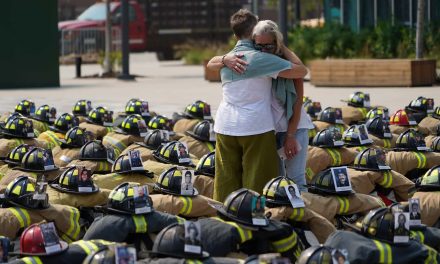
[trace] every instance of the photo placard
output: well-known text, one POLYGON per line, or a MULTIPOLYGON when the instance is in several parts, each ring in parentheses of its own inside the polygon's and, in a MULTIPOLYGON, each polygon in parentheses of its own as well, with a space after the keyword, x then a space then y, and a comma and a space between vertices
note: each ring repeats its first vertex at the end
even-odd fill
POLYGON ((352 188, 351 183, 349 177, 348 171, 346 166, 342 167, 335 167, 331 168, 331 171, 334 184, 336 192, 339 192, 352 191, 352 188))
POLYGON ((185 232, 185 238, 184 251, 188 253, 196 254, 200 254, 202 253, 201 240, 201 227, 199 222, 190 221, 186 221, 184 222, 185 232))
POLYGON ((284 188, 291 204, 293 208, 304 208, 305 206, 305 204, 301 196, 298 186, 295 184, 289 184, 291 185, 284 186, 284 188))

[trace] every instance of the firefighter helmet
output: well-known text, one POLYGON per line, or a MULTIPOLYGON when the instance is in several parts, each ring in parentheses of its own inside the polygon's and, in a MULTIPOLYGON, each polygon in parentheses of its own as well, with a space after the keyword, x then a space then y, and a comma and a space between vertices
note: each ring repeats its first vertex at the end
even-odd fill
POLYGON ((335 174, 335 178, 341 186, 350 186, 350 181, 349 176, 342 171, 343 167, 339 168, 334 168, 334 172, 332 172, 332 167, 318 173, 312 180, 308 188, 308 192, 323 195, 332 195, 347 196, 353 194, 353 191, 350 190, 346 191, 336 191, 336 187, 333 178, 333 174, 335 174))
POLYGON ((80 160, 85 160, 102 161, 107 160, 107 155, 108 149, 103 145, 101 141, 95 140, 86 143, 81 147, 79 157, 80 160))
MULTIPOLYGON (((142 159, 141 161, 140 155, 138 161, 141 163, 134 166, 133 166, 132 162, 128 153, 140 153, 136 151, 130 152, 130 151, 126 154, 120 155, 114 162, 112 167, 112 171, 113 173, 124 174, 136 173, 145 174, 150 177, 151 177, 152 179, 153 175, 143 168, 142 159)), ((131 154, 134 155, 138 155, 136 154, 131 154)))
POLYGON ((387 171, 391 170, 391 167, 386 164, 386 156, 384 151, 380 149, 368 148, 358 154, 355 159, 353 168, 357 170, 382 171, 387 171))
POLYGON ((35 172, 43 172, 41 173, 47 172, 56 171, 60 169, 55 165, 53 158, 52 151, 37 147, 31 149, 23 156, 20 168, 20 170, 24 171, 35 172))
POLYGON ((64 113, 56 119, 53 125, 48 128, 51 130, 60 133, 64 134, 70 129, 74 127, 79 125, 79 119, 71 114, 67 113, 64 113))
POLYGON ((317 120, 320 121, 329 123, 334 124, 344 124, 342 117, 342 112, 340 108, 326 107, 323 111, 319 113, 317 120))
POLYGON ((434 138, 431 144, 430 148, 435 152, 440 152, 440 136, 438 136, 434 138))
POLYGON ((55 107, 51 107, 48 105, 41 105, 36 111, 32 118, 36 120, 51 124, 53 124, 56 119, 56 115, 57 111, 55 107))
POLYGON ((15 106, 15 112, 18 113, 19 113, 26 117, 29 117, 35 113, 35 104, 34 102, 30 100, 25 99, 21 101, 15 106))
POLYGON ((392 134, 391 134, 389 126, 387 122, 385 122, 381 116, 377 116, 375 117, 367 120, 366 125, 368 132, 373 135, 379 138, 384 139, 388 139, 392 138, 392 134))
MULTIPOLYGON (((391 208, 385 207, 374 209, 368 213, 362 221, 361 233, 365 236, 370 238, 375 239, 389 243, 394 243, 394 237, 395 227, 394 214, 391 208)), ((405 216, 403 213, 398 215, 398 222, 401 226, 406 220, 405 216)))
POLYGON ((7 185, 4 195, 6 202, 12 205, 22 207, 29 209, 45 209, 49 207, 49 199, 48 194, 44 192, 40 193, 43 199, 35 199, 33 195, 37 193, 35 186, 27 176, 19 176, 7 185))
POLYGON ((26 139, 35 138, 35 132, 34 134, 33 124, 31 120, 27 118, 23 117, 14 117, 16 118, 9 119, 5 126, 2 130, 2 134, 8 137, 17 138, 21 138, 26 139))
POLYGON ((210 105, 204 101, 198 100, 193 103, 189 104, 185 109, 183 115, 190 119, 212 119, 211 114, 210 105))
POLYGON ((81 128, 77 126, 68 130, 63 139, 60 140, 62 149, 63 148, 79 148, 83 146, 88 140, 87 132, 81 128))
POLYGON ((404 132, 400 134, 396 141, 396 146, 395 150, 399 151, 430 151, 430 150, 426 145, 423 135, 413 129, 409 129, 404 132))
POLYGON ((107 210, 111 212, 125 214, 135 215, 140 214, 147 214, 153 212, 153 202, 151 198, 148 194, 148 187, 145 185, 141 185, 138 183, 130 183, 126 182, 119 185, 112 190, 110 194, 107 206, 107 210), (136 199, 134 198, 136 193, 136 199))
POLYGON ((215 176, 215 151, 213 151, 209 153, 204 155, 199 161, 196 167, 196 173, 213 177, 215 176))
POLYGON ((417 123, 411 115, 404 110, 400 109, 393 114, 390 119, 390 123, 391 125, 406 126, 412 126, 417 125, 417 123))
POLYGON ((309 115, 312 120, 316 120, 317 119, 317 115, 322 111, 321 103, 319 102, 313 102, 310 100, 309 100, 303 103, 303 105, 304 109, 308 115, 309 115))
POLYGON ((365 125, 353 125, 343 133, 343 140, 346 145, 351 146, 359 146, 370 145, 373 141, 369 138, 368 133, 368 132, 365 125))
POLYGON ((187 134, 196 139, 201 141, 208 142, 214 142, 215 140, 215 133, 212 128, 213 128, 212 124, 207 120, 203 120, 203 121, 198 122, 194 127, 192 131, 186 131, 186 135, 187 134))
POLYGON ((318 132, 313 139, 312 145, 317 147, 326 148, 332 148, 341 147, 345 144, 342 140, 342 135, 339 129, 335 127, 329 127, 318 132))
MULTIPOLYGON (((341 254, 345 260, 345 256, 340 250, 334 249, 330 247, 322 245, 315 245, 317 246, 312 246, 303 251, 300 256, 296 263, 299 264, 327 264, 336 263, 332 260, 337 258, 341 254)), ((340 262, 335 262, 338 263, 340 262)))
POLYGON ((291 204, 284 187, 286 186, 295 184, 292 180, 284 176, 280 176, 270 180, 265 186, 263 189, 263 195, 265 196, 266 200, 266 206, 270 208, 274 207, 285 206, 290 206, 291 204))
POLYGON ((125 118, 121 124, 121 128, 117 128, 115 131, 119 133, 141 137, 145 137, 147 134, 147 126, 144 120, 141 115, 135 114, 131 114, 125 118))
POLYGON ((347 102, 349 106, 356 107, 370 107, 370 97, 368 93, 364 93, 358 91, 350 95, 348 102, 347 102))
POLYGON ((91 110, 88 115, 87 120, 88 122, 96 125, 108 127, 112 127, 113 125, 113 111, 109 111, 104 107, 100 106, 96 108, 91 110))
POLYGON ((91 101, 83 99, 79 100, 78 100, 73 107, 72 112, 74 116, 80 116, 87 117, 89 113, 92 109, 92 105, 91 101))
POLYGON ((198 191, 193 185, 191 192, 190 188, 192 181, 192 175, 191 171, 187 170, 184 168, 174 166, 164 171, 163 171, 157 180, 154 186, 154 190, 162 193, 180 196, 188 196, 193 197, 198 195, 198 191), (188 184, 188 193, 182 193, 185 187, 184 184, 188 184))
POLYGON ((59 254, 66 251, 68 249, 68 245, 66 242, 59 239, 58 234, 52 232, 56 232, 56 230, 50 230, 50 232, 43 233, 41 226, 45 223, 41 223, 39 224, 33 224, 25 229, 22 234, 20 240, 20 255, 25 256, 49 256, 59 254), (50 239, 44 237, 50 235, 51 242, 54 242, 59 245, 59 248, 53 251, 47 252, 45 245, 45 241, 50 239))
POLYGON ((149 105, 147 101, 146 100, 142 100, 137 98, 133 98, 128 101, 125 107, 125 112, 127 115, 136 114, 140 115, 144 118, 145 117, 149 117, 150 115, 149 109, 149 105))
POLYGON ((91 194, 99 192, 99 187, 94 183, 90 176, 84 168, 84 167, 73 166, 66 169, 53 183, 49 184, 52 188, 62 192, 74 194, 91 194))
POLYGON ((382 117, 383 120, 388 123, 390 118, 389 115, 389 109, 385 107, 379 106, 377 107, 375 107, 370 110, 369 111, 366 115, 366 119, 372 119, 378 116, 382 117))
POLYGON ((171 141, 161 146, 153 152, 153 156, 159 161, 165 163, 179 165, 192 166, 192 162, 189 154, 187 146, 183 143, 178 141, 171 141))
POLYGON ((157 129, 170 131, 172 126, 171 121, 171 120, 164 116, 160 115, 156 115, 149 120, 148 124, 148 128, 153 129, 157 129))
POLYGON ((149 130, 146 135, 143 143, 136 143, 136 144, 144 146, 149 149, 151 150, 155 150, 159 148, 162 144, 163 143, 167 143, 169 140, 169 136, 165 134, 167 131, 156 129, 154 130, 149 130))
POLYGON ((20 144, 20 145, 11 150, 5 159, 5 161, 4 162, 11 166, 20 166, 21 164, 21 162, 25 154, 32 148, 30 145, 24 144, 20 144))
POLYGON ((440 165, 433 167, 426 172, 421 178, 419 178, 416 184, 418 191, 440 191, 440 165))

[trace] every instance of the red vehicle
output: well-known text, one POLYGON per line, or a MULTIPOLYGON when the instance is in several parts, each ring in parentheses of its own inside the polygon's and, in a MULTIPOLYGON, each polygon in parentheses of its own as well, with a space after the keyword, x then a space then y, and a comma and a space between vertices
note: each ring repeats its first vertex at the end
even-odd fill
MULTIPOLYGON (((100 28, 104 31, 106 16, 106 3, 96 3, 87 9, 75 20, 59 22, 58 27, 59 31, 66 30, 75 30, 91 28, 92 29, 100 28)), ((139 4, 134 1, 130 1, 129 12, 129 17, 130 21, 129 26, 129 42, 131 51, 142 51, 146 49, 147 41, 147 33, 144 14, 139 4)), ((111 2, 110 7, 113 26, 119 26, 121 19, 121 2, 111 2)))

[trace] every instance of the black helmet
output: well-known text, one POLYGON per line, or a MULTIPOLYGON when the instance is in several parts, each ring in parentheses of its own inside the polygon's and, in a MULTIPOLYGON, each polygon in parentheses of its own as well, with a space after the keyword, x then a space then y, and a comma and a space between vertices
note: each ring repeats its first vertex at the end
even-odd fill
POLYGON ((151 254, 152 257, 156 257, 161 258, 171 257, 183 259, 201 259, 210 257, 208 253, 203 250, 201 254, 197 254, 185 252, 185 227, 183 224, 179 224, 175 223, 164 228, 157 236, 154 242, 151 254))
POLYGON ((329 123, 334 124, 344 124, 342 117, 342 112, 340 108, 326 107, 323 111, 319 113, 317 120, 320 121, 329 123))
POLYGON ((86 117, 92 109, 92 106, 91 101, 82 99, 76 102, 73 108, 72 112, 74 116, 82 116, 86 117))
POLYGON ((321 245, 315 245, 317 246, 312 246, 303 251, 302 252, 299 258, 296 263, 297 264, 330 264, 335 263, 333 260, 333 254, 331 254, 335 251, 339 251, 327 246, 321 245))
POLYGON ((148 128, 153 129, 157 129, 170 131, 171 129, 171 120, 164 116, 160 115, 156 115, 149 120, 148 124, 148 128))
MULTIPOLYGON (((98 249, 99 250, 93 251, 86 257, 82 263, 83 264, 118 264, 116 261, 116 256, 115 251, 121 252, 122 249, 124 253, 120 253, 122 257, 123 256, 129 257, 127 254, 133 255, 133 257, 136 257, 136 249, 132 247, 128 247, 127 245, 123 244, 116 244, 112 245, 107 245, 98 249)), ((137 259, 133 259, 134 262, 137 259)), ((128 262, 126 263, 130 263, 132 262, 128 262)))
POLYGON ((434 107, 434 99, 432 98, 426 98, 422 96, 420 96, 416 99, 411 101, 410 104, 404 109, 408 110, 412 112, 422 112, 426 114, 433 111, 434 107))
POLYGON ((201 141, 210 142, 214 142, 215 140, 215 134, 213 130, 211 129, 212 125, 209 121, 205 120, 199 122, 194 126, 193 131, 186 131, 186 135, 187 134, 196 139, 201 141))
POLYGON ((389 109, 385 107, 377 106, 379 107, 375 107, 370 110, 369 111, 366 115, 366 119, 372 119, 377 116, 383 117, 382 118, 383 120, 388 123, 390 119, 389 114, 389 109))
POLYGON ((437 106, 434 111, 432 115, 432 117, 437 118, 435 119, 440 119, 440 106, 437 106))
POLYGON ((155 150, 159 148, 162 144, 168 142, 168 138, 165 136, 163 131, 158 129, 154 129, 156 130, 149 130, 147 133, 147 134, 144 139, 144 143, 135 143, 144 146, 151 150, 155 150))
POLYGON ((313 139, 312 145, 318 147, 326 148, 326 147, 330 148, 341 147, 345 144, 342 140, 342 135, 339 129, 335 127, 329 127, 318 132, 313 139))
POLYGON ((61 147, 66 148, 79 148, 83 146, 87 141, 88 139, 87 132, 81 128, 77 126, 68 130, 64 137, 64 139, 60 140, 61 144, 61 147))
POLYGON ((55 171, 59 169, 55 164, 53 158, 52 151, 37 147, 31 149, 23 156, 20 168, 20 170, 24 171, 35 172, 46 172, 55 171))
POLYGON ((8 121, 5 125, 5 126, 2 130, 2 134, 8 137, 19 138, 29 139, 30 138, 35 138, 32 121, 24 117, 15 117, 13 118, 8 120, 8 121))
POLYGON ((390 168, 386 163, 386 156, 384 151, 380 149, 368 148, 358 154, 355 159, 354 162, 353 168, 357 170, 380 171, 387 171, 391 170, 391 166, 390 168))
POLYGON ((143 117, 150 117, 149 106, 148 101, 135 98, 133 98, 128 101, 125 107, 125 112, 127 115, 136 114, 140 115, 143 117))
POLYGON ((100 106, 96 108, 91 110, 88 115, 87 120, 90 123, 95 124, 101 126, 112 127, 113 125, 113 112, 106 109, 105 107, 100 106))
POLYGON ((199 161, 196 167, 196 173, 214 177, 215 177, 215 151, 213 151, 209 153, 204 155, 199 161))
POLYGON ((46 123, 53 124, 56 119, 56 115, 57 111, 55 107, 51 107, 48 105, 42 105, 37 109, 35 113, 32 117, 33 119, 41 121, 46 123))
POLYGON ((62 192, 74 194, 90 194, 95 193, 99 191, 99 187, 94 184, 92 179, 88 176, 86 179, 82 179, 81 173, 85 171, 81 167, 73 166, 66 169, 53 183, 49 184, 52 188, 62 192))
POLYGON ((34 102, 30 100, 24 99, 15 106, 15 112, 22 114, 24 116, 29 117, 35 113, 35 104, 34 102))
MULTIPOLYGON (((332 171, 331 168, 329 168, 325 170, 318 173, 312 180, 309 186, 308 185, 308 190, 309 192, 326 196, 326 195, 330 195, 347 196, 353 194, 353 191, 341 191, 337 192, 336 189, 333 179, 332 171)), ((349 177, 348 176, 344 174, 346 178, 346 181, 350 181, 349 177)))
POLYGON ((184 113, 183 113, 187 118, 192 119, 212 119, 211 114, 210 105, 204 101, 198 100, 193 103, 188 105, 185 109, 184 113))
POLYGON ((368 132, 379 138, 383 139, 387 139, 392 138, 392 135, 390 131, 389 124, 383 120, 384 119, 380 116, 376 116, 376 117, 367 120, 366 125, 368 132))
POLYGON ((413 129, 409 129, 404 132, 400 134, 396 141, 396 146, 395 150, 399 151, 430 151, 430 150, 426 145, 425 141, 423 137, 420 133, 413 129))
POLYGON ((49 127, 50 130, 64 134, 65 133, 70 129, 74 127, 79 125, 79 119, 71 114, 67 113, 64 113, 56 119, 53 125, 49 127))
MULTIPOLYGON (((181 194, 182 186, 184 182, 182 178, 187 176, 182 173, 187 169, 175 166, 174 166, 162 172, 154 185, 154 190, 163 193, 180 196, 188 196, 193 197, 198 195, 198 191, 193 185, 193 195, 187 194, 181 194)), ((190 173, 188 170, 186 173, 190 173)))
POLYGON ((141 115, 135 114, 131 114, 125 118, 121 124, 121 128, 116 129, 116 133, 117 132, 128 135, 132 135, 140 137, 145 137, 147 134, 147 128, 146 124, 144 120, 141 115))
POLYGON ((26 144, 21 144, 10 151, 6 158, 4 162, 12 166, 20 166, 23 158, 26 153, 30 150, 31 146, 30 146, 26 144))
POLYGON ((133 168, 131 163, 130 160, 129 154, 123 154, 118 157, 114 162, 112 166, 112 173, 125 174, 132 173, 136 173, 147 174, 148 176, 152 176, 148 172, 147 170, 143 169, 142 165, 142 161, 139 156, 139 162, 140 160, 141 164, 137 164, 140 165, 134 169, 133 168))
POLYGON ((368 132, 365 126, 366 125, 351 125, 343 134, 343 140, 346 145, 351 146, 360 146, 369 145, 373 142, 368 136, 368 132))
POLYGON ((316 120, 317 119, 317 115, 322 111, 321 103, 319 102, 313 102, 310 100, 308 100, 303 103, 303 106, 306 112, 311 118, 312 120, 316 120))
POLYGON ((153 153, 153 156, 159 161, 165 163, 179 165, 193 165, 186 145, 181 142, 177 141, 172 141, 165 144, 156 149, 153 153))
POLYGON ((284 187, 290 185, 295 184, 292 180, 284 176, 279 176, 277 177, 272 179, 267 183, 263 189, 263 194, 266 198, 266 206, 272 208, 272 207, 287 206, 291 206, 291 204, 284 187))
POLYGON ((364 93, 358 91, 350 95, 348 102, 347 102, 349 106, 356 107, 370 107, 370 97, 368 93, 364 93))
POLYGON ((440 152, 440 136, 436 136, 438 137, 435 137, 431 144, 430 148, 435 152, 440 152))
POLYGON ((130 183, 126 182, 121 184, 116 187, 111 191, 107 205, 107 210, 111 212, 134 215, 137 214, 146 214, 150 213, 153 209, 153 203, 151 198, 148 194, 148 187, 145 185, 141 185, 137 183, 130 183), (139 208, 139 204, 143 207, 149 207, 151 210, 144 210, 140 212, 136 212, 136 208, 139 208), (135 187, 142 193, 141 197, 137 196, 135 200, 135 187))
POLYGON ((269 221, 264 214, 265 200, 265 196, 260 196, 257 192, 244 188, 242 188, 229 194, 225 200, 223 205, 213 205, 218 212, 219 216, 229 221, 233 221, 241 224, 246 226, 257 227, 263 227, 268 225, 269 221), (258 204, 259 208, 256 208, 258 204), (257 215, 259 217, 254 217, 257 215))
MULTIPOLYGON (((379 208, 371 210, 365 217, 362 221, 362 225, 361 232, 364 236, 382 241, 389 243, 394 243, 394 239, 395 223, 393 210, 391 208, 383 207, 384 208, 379 208)), ((401 217, 399 214, 399 218, 401 217)))
POLYGON ((17 117, 25 117, 22 114, 14 112, 15 113, 11 113, 4 121, 0 121, 0 133, 4 133, 3 132, 5 129, 6 124, 11 120, 17 117))
POLYGON ((44 193, 45 199, 39 200, 41 199, 34 199, 34 194, 36 193, 35 186, 30 180, 27 176, 19 176, 13 181, 9 183, 5 191, 4 198, 8 203, 13 205, 30 209, 45 209, 49 207, 49 199, 47 193, 44 193))
POLYGON ((81 147, 79 157, 80 160, 89 160, 98 161, 107 160, 107 152, 108 152, 107 148, 103 145, 101 141, 95 140, 86 143, 81 147))
POLYGON ((418 191, 440 191, 440 165, 433 167, 426 172, 421 178, 419 178, 416 184, 418 191))

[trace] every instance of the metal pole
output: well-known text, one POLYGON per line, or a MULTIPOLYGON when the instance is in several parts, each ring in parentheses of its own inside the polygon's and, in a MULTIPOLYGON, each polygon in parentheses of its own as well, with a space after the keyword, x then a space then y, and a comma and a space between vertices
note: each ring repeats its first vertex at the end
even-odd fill
POLYGON ((121 23, 122 38, 121 36, 122 62, 122 72, 120 76, 119 75, 119 79, 126 80, 130 80, 134 79, 134 77, 130 75, 129 70, 129 1, 127 0, 122 0, 121 3, 121 12, 122 16, 121 23))
POLYGON ((258 15, 259 11, 259 0, 252 0, 252 12, 256 15, 258 15))
POLYGON ((296 19, 296 25, 298 28, 301 24, 301 4, 300 0, 296 0, 295 3, 295 11, 296 15, 295 13, 296 19))
POLYGON ((425 4, 425 0, 418 0, 417 15, 416 39, 416 59, 422 59, 423 57, 423 32, 424 22, 425 4))
POLYGON ((287 0, 279 0, 279 26, 280 30, 283 35, 284 40, 284 44, 286 45, 288 44, 287 33, 287 0))
POLYGON ((106 2, 106 17, 105 38, 105 48, 104 69, 104 75, 112 72, 112 67, 110 58, 111 50, 111 45, 112 41, 111 36, 111 27, 112 25, 110 7, 110 1, 108 0, 106 2))

